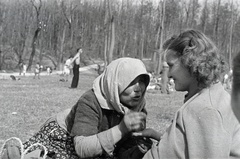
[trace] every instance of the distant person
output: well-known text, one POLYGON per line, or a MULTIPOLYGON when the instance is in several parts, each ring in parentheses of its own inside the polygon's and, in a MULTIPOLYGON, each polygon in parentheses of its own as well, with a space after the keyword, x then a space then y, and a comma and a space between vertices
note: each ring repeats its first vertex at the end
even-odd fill
POLYGON ((23 74, 25 77, 27 70, 27 66, 24 62, 23 64, 23 74))
POLYGON ((40 68, 41 70, 40 65, 39 63, 36 63, 34 71, 34 80, 37 76, 38 79, 40 79, 40 68))
POLYGON ((145 108, 146 102, 145 98, 146 88, 149 83, 149 77, 144 64, 141 60, 132 58, 119 58, 119 59, 112 61, 107 67, 103 73, 94 80, 92 88, 84 93, 73 107, 64 111, 49 119, 34 136, 24 143, 24 147, 25 149, 35 143, 43 144, 48 149, 48 157, 56 159, 77 159, 81 158, 98 159, 108 159, 112 158, 123 159, 140 159, 147 151, 151 147, 152 143, 151 139, 140 137, 133 137, 130 133, 142 130, 146 127, 146 119, 147 113, 145 108))
POLYGON ((169 46, 165 54, 166 61, 169 66, 169 72, 168 76, 174 80, 176 91, 186 91, 187 93, 184 98, 184 104, 176 113, 172 123, 163 136, 151 129, 146 129, 136 134, 138 136, 151 136, 160 142, 154 146, 144 155, 143 159, 178 158, 184 159, 199 158, 203 159, 210 158, 218 159, 223 158, 240 158, 240 125, 231 108, 230 102, 231 99, 229 94, 224 88, 221 82, 223 72, 225 71, 224 66, 224 62, 218 50, 215 45, 207 36, 200 32, 195 30, 187 30, 179 35, 169 46))
POLYGON ((168 93, 169 95, 168 84, 169 79, 167 74, 168 74, 169 67, 165 61, 164 60, 162 68, 161 81, 160 80, 161 86, 161 93, 165 94, 168 93))
POLYGON ((170 93, 175 91, 174 86, 175 88, 174 84, 174 80, 171 78, 170 78, 168 83, 168 87, 169 93, 170 93))
POLYGON ((239 121, 240 123, 240 51, 234 59, 233 62, 232 79, 232 83, 231 100, 232 107, 233 109, 235 114, 239 121))
POLYGON ((19 74, 20 76, 23 70, 23 62, 20 62, 19 65, 19 74))
POLYGON ((80 56, 83 52, 81 48, 79 48, 78 50, 77 48, 77 52, 76 54, 73 58, 72 60, 73 66, 73 76, 71 86, 70 88, 77 88, 79 80, 79 76, 80 60, 80 56))
POLYGON ((223 77, 223 85, 226 90, 231 90, 232 82, 232 69, 231 69, 227 72, 229 73, 226 73, 223 77))
POLYGON ((71 55, 66 61, 64 67, 63 74, 65 77, 65 81, 67 82, 72 68, 73 68, 72 64, 72 60, 73 58, 71 55))
POLYGON ((43 65, 40 65, 40 73, 43 71, 44 67, 43 65))
POLYGON ((52 68, 49 66, 48 65, 46 72, 47 70, 47 75, 51 75, 52 71, 52 68))

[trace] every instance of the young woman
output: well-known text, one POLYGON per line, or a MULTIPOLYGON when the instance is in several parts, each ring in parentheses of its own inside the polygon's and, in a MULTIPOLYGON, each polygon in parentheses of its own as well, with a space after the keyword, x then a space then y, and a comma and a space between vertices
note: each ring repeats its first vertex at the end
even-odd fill
POLYGON ((240 126, 238 121, 234 115, 230 103, 230 97, 229 93, 225 91, 220 81, 223 72, 224 64, 216 47, 211 40, 202 33, 195 30, 189 30, 180 34, 168 47, 166 54, 166 61, 169 66, 169 77, 174 79, 175 87, 176 91, 184 91, 188 92, 185 96, 183 105, 176 113, 173 122, 161 139, 158 136, 155 131, 151 131, 147 129, 140 133, 143 136, 153 136, 160 141, 159 143, 151 148, 143 158, 147 159, 172 158, 179 158, 183 159, 188 158, 221 158, 240 157, 240 126))
POLYGON ((142 158, 152 144, 151 140, 143 137, 132 137, 131 133, 145 129, 146 115, 144 94, 149 83, 149 76, 144 65, 141 60, 130 58, 120 58, 110 63, 105 70, 93 83, 93 88, 83 94, 75 105, 71 109, 60 113, 55 117, 47 121, 38 133, 37 133, 24 144, 25 149, 34 143, 40 143, 47 147, 48 153, 48 157, 55 159, 65 158, 72 159, 83 158, 104 159, 108 158, 137 159, 142 158))

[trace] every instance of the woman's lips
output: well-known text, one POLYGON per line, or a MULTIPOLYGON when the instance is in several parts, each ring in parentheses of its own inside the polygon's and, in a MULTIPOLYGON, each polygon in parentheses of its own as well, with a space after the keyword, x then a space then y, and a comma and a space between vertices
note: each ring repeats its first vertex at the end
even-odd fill
POLYGON ((141 97, 141 95, 138 95, 132 98, 135 100, 139 100, 141 97))

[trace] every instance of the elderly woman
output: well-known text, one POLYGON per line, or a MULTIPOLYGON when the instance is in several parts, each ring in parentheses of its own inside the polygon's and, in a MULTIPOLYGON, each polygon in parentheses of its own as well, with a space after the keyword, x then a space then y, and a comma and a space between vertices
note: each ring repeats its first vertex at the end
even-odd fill
POLYGON ((47 147, 48 153, 48 157, 55 159, 60 159, 64 158, 71 159, 84 158, 101 159, 109 158, 136 159, 142 158, 152 144, 151 140, 143 137, 133 137, 130 133, 142 130, 145 128, 146 117, 145 102, 145 97, 146 88, 149 83, 149 76, 142 61, 132 58, 120 58, 110 63, 105 70, 93 83, 93 88, 83 94, 75 105, 70 110, 66 110, 60 113, 54 118, 47 121, 38 133, 37 133, 24 144, 25 148, 29 147, 34 143, 40 143, 47 147))

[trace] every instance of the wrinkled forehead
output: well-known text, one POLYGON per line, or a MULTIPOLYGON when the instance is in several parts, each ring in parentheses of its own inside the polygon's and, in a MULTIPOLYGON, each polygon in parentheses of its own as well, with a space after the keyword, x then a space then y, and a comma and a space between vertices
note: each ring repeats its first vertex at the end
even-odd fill
POLYGON ((124 59, 119 59, 109 64, 106 70, 105 75, 105 79, 107 83, 115 83, 120 90, 118 91, 121 92, 137 77, 142 74, 144 74, 148 75, 146 70, 145 66, 141 60, 129 58, 122 58, 124 59))
POLYGON ((115 73, 121 74, 125 74, 125 75, 129 73, 133 73, 136 74, 133 72, 140 73, 146 73, 146 69, 145 66, 141 60, 132 58, 121 58, 119 59, 118 59, 112 62, 107 66, 107 70, 108 74, 117 74, 115 73))
MULTIPOLYGON (((118 79, 117 78, 119 90, 120 94, 124 89, 126 89, 129 84, 133 82, 136 78, 141 78, 145 79, 147 75, 149 79, 149 75, 148 75, 146 70, 143 64, 139 62, 135 62, 137 63, 126 63, 119 67, 119 71, 117 76, 116 76, 118 79)), ((148 85, 148 80, 146 80, 146 85, 148 85)))

